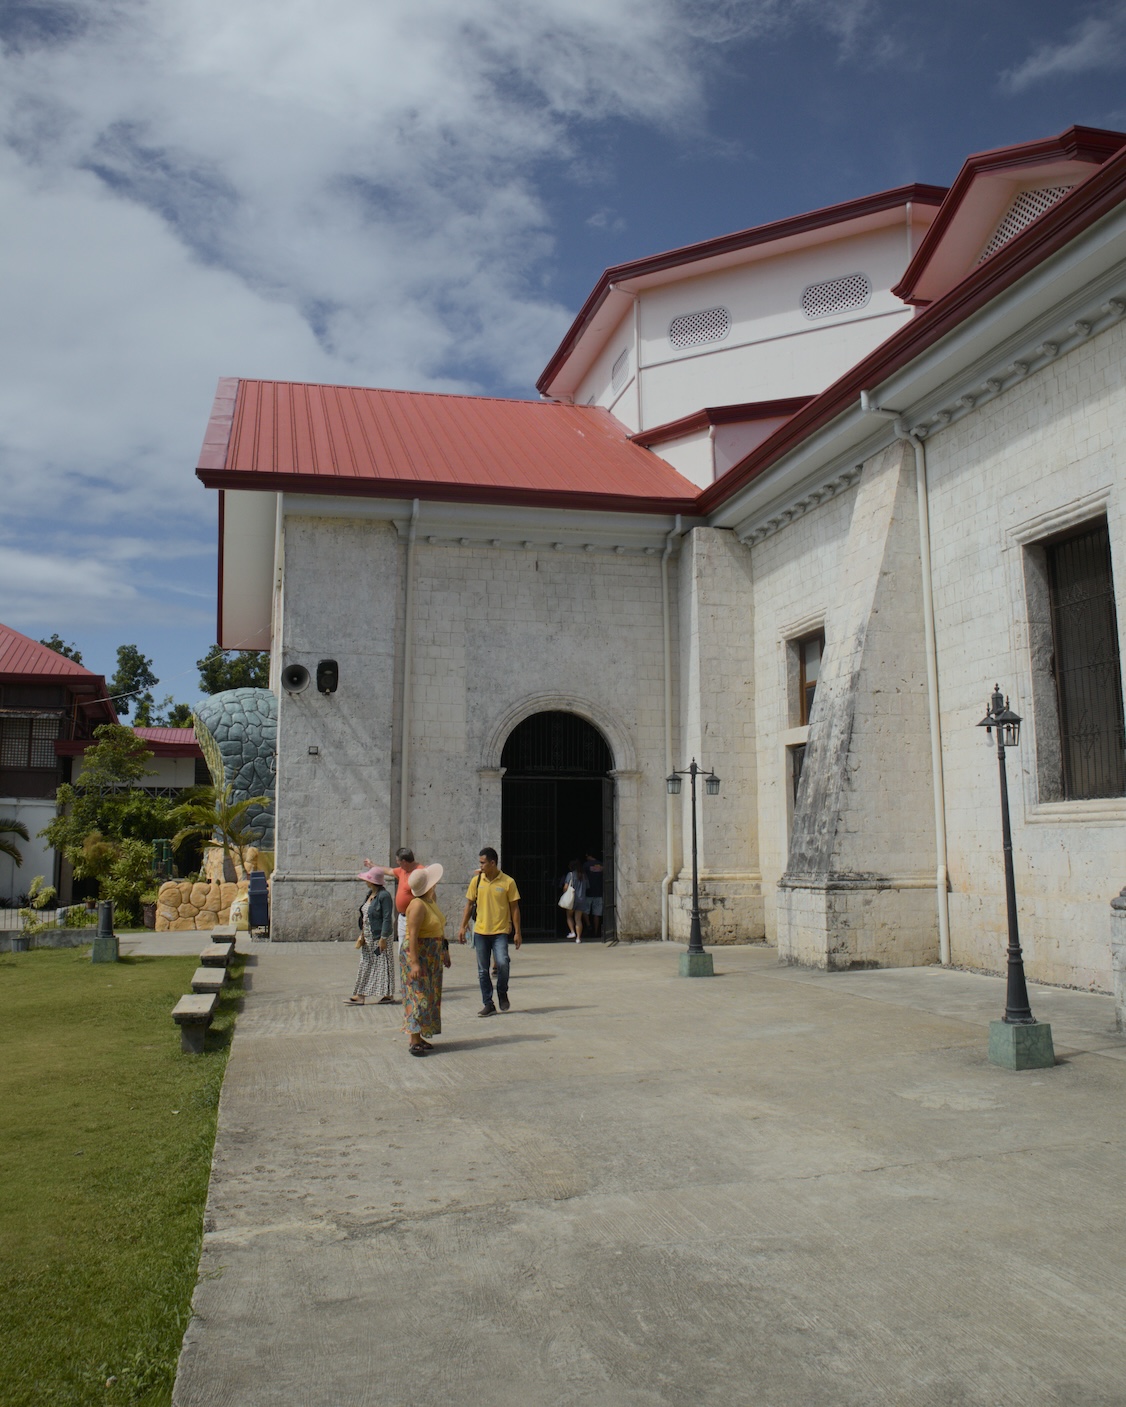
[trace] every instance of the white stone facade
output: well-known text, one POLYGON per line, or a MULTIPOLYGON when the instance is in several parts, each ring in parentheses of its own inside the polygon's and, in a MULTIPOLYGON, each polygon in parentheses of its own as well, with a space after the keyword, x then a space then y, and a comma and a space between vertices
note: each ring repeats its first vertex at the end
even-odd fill
MULTIPOLYGON (((698 279, 690 266, 634 290, 616 287, 555 376, 581 406, 593 397, 631 429, 675 420, 667 456, 686 473, 685 498, 649 500, 639 509, 560 508, 558 484, 537 507, 523 486, 458 505, 441 497, 393 497, 257 493, 246 476, 237 513, 262 560, 272 547, 274 687, 285 665, 338 661, 338 691, 280 694, 275 938, 350 937, 362 858, 386 859, 400 842, 448 868, 444 905, 454 920, 480 845, 501 846, 505 741, 522 722, 544 712, 576 714, 599 730, 612 756, 612 868, 616 931, 623 937, 688 937, 691 899, 689 790, 670 802, 664 777, 694 759, 721 777, 719 796, 699 795, 697 848, 705 943, 768 941, 782 960, 830 969, 949 962, 997 972, 1003 966, 1006 929, 996 760, 977 727, 996 681, 1026 721, 1009 769, 1019 920, 1030 979, 1111 989, 1110 903, 1126 883, 1126 797, 1062 801, 1045 553, 1059 534, 1106 521, 1117 605, 1119 682, 1126 597, 1126 384, 1126 197, 996 287, 964 228, 933 266, 964 301, 947 317, 943 286, 916 317, 891 291, 911 254, 883 224, 862 244, 874 272, 872 303, 815 326, 800 323, 803 284, 865 267, 850 236, 819 238, 816 252, 785 252, 787 280, 758 300, 771 261, 762 251, 698 279), (740 411, 825 387, 829 388, 717 483, 730 466, 709 407, 740 411), (667 356, 673 319, 716 305, 729 315, 730 341, 667 356), (798 643, 823 630, 824 652, 809 719, 800 710, 798 643)), ((264 615, 263 569, 254 568, 255 617, 264 615)))

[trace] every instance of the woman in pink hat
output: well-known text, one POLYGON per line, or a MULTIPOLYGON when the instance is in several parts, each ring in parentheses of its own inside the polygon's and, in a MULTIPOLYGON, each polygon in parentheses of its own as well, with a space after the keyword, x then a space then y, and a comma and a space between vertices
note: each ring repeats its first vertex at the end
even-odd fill
POLYGON ((353 995, 347 1000, 348 1004, 364 1005, 369 997, 380 1003, 392 1003, 394 999, 394 984, 392 952, 392 942, 394 902, 385 886, 385 871, 376 865, 361 872, 356 878, 367 884, 369 893, 359 912, 359 934, 355 947, 361 950, 359 970, 353 995))
POLYGON ((441 1033, 441 1001, 445 916, 436 904, 436 887, 444 872, 440 863, 413 869, 408 876, 412 897, 406 911, 406 939, 402 946, 400 959, 403 996, 403 1029, 409 1036, 409 1053, 414 1056, 424 1056, 433 1048, 427 1038, 441 1033))

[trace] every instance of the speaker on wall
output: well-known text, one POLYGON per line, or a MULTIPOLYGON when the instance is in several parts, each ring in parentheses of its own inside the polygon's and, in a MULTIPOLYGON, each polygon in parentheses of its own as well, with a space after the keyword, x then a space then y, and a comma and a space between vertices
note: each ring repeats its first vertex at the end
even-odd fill
POLYGON ((325 659, 318 662, 316 673, 316 681, 318 690, 323 694, 330 694, 336 692, 339 681, 339 674, 337 660, 325 659))
POLYGON ((308 687, 311 678, 309 670, 305 666, 298 664, 290 664, 283 669, 281 677, 282 687, 289 693, 294 694, 302 692, 308 687))

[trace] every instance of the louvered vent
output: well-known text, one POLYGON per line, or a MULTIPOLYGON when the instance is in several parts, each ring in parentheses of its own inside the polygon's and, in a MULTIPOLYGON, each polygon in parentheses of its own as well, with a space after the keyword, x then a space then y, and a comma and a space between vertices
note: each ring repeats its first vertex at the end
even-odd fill
POLYGON ((686 348, 724 340, 728 335, 730 328, 729 313, 722 306, 674 317, 669 326, 669 340, 673 347, 686 348))
POLYGON ((626 382, 629 368, 629 353, 628 348, 623 350, 612 366, 611 379, 612 391, 618 392, 626 382))
POLYGON ((808 286, 803 292, 801 301, 803 312, 807 318, 818 318, 864 306, 871 300, 872 286, 867 276, 862 273, 855 273, 840 278, 808 286))
POLYGON ((991 237, 979 259, 979 263, 983 262, 1054 205, 1071 190, 1072 186, 1054 186, 1019 192, 991 237))

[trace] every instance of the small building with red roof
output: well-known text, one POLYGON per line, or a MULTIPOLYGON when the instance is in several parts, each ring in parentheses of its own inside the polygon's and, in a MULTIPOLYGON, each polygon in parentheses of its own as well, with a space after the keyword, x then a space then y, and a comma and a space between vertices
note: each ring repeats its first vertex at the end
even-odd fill
POLYGON ((1032 977, 1110 988, 1109 901, 1126 882, 1126 754, 1118 603, 1126 580, 1122 462, 1126 430, 1126 134, 1073 126, 1057 136, 970 156, 950 187, 913 184, 620 265, 604 272, 539 379, 540 402, 234 379, 221 381, 196 472, 220 500, 219 642, 228 648, 270 648, 280 708, 273 935, 280 940, 347 936, 357 861, 405 845, 467 878, 482 844, 494 844, 522 891, 526 933, 559 936, 558 879, 588 852, 604 860, 603 924, 622 937, 686 936, 692 884, 688 796, 670 797, 664 779, 694 759, 723 779, 719 796, 701 798, 696 837, 706 943, 773 942, 784 960, 829 968, 947 962, 996 971, 1003 964, 1005 917, 995 773, 974 730, 996 681, 1026 722, 1011 777, 1021 923, 1032 977))
POLYGON ((14 839, 24 859, 19 868, 9 857, 0 855, 0 897, 11 899, 24 892, 35 874, 44 874, 50 884, 58 881, 56 854, 37 833, 54 818, 56 788, 70 777, 70 758, 90 743, 96 726, 118 720, 103 677, 7 626, 0 624, 0 817, 24 824, 31 840, 14 839))

